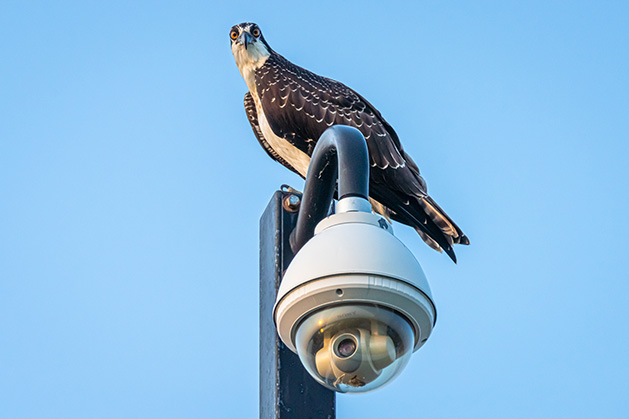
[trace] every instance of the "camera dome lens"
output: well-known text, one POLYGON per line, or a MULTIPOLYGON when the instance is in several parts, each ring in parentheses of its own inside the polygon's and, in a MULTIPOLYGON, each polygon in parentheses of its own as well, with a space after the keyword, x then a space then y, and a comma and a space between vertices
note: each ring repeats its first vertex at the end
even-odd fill
POLYGON ((337 349, 339 356, 346 358, 352 355, 356 350, 356 343, 353 339, 349 338, 345 338, 347 339, 344 339, 338 344, 337 349))
POLYGON ((362 393, 376 389, 389 382, 400 373, 410 358, 415 340, 414 332, 409 322, 396 312, 381 306, 364 304, 352 304, 328 307, 312 313, 304 319, 298 327, 295 338, 297 352, 302 362, 312 377, 329 389, 345 393, 362 393))

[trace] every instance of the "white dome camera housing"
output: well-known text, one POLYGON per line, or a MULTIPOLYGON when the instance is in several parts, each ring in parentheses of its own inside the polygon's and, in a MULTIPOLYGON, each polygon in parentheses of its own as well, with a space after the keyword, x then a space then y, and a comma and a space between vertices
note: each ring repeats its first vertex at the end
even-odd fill
POLYGON ((370 213, 371 206, 365 198, 352 197, 341 199, 337 205, 337 213, 326 218, 317 225, 314 235, 297 254, 287 270, 280 286, 274 309, 274 317, 280 338, 288 348, 297 353, 309 373, 324 386, 338 392, 361 393, 376 389, 391 381, 406 365, 412 353, 424 344, 434 327, 436 312, 427 280, 418 262, 409 250, 393 235, 390 224, 380 216, 370 213))

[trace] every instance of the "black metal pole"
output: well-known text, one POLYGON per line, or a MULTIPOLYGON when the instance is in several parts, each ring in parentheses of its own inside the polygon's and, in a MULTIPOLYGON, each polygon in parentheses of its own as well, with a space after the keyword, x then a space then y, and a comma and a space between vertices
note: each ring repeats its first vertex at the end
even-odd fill
POLYGON ((294 255, 289 244, 289 236, 296 224, 300 198, 299 194, 283 191, 277 191, 269 203, 260 220, 260 419, 335 419, 335 393, 325 388, 314 380, 303 367, 297 355, 288 349, 278 338, 273 318, 273 308, 278 288, 283 274, 294 255))

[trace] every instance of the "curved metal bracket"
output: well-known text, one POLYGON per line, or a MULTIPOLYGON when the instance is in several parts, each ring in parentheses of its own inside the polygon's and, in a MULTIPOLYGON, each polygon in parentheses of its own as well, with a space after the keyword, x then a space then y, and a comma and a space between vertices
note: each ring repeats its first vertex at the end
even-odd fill
POLYGON ((349 126, 337 125, 329 128, 321 135, 312 154, 306 178, 303 196, 296 227, 291 236, 291 248, 295 254, 308 240, 313 237, 316 225, 327 216, 336 188, 338 178, 338 198, 357 197, 368 199, 369 193, 369 156, 365 138, 359 130, 349 126))

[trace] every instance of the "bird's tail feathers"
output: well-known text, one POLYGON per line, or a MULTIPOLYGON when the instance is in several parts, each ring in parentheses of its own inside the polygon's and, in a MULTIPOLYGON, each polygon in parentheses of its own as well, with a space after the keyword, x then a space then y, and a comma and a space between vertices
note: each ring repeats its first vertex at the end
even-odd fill
POLYGON ((413 199, 407 195, 399 194, 383 195, 380 188, 372 188, 370 192, 373 198, 371 200, 374 210, 394 220, 410 226, 413 226, 425 243, 432 248, 440 252, 444 251, 456 264, 457 259, 453 248, 453 244, 469 244, 469 241, 459 228, 434 201, 428 195, 418 196, 413 199), (393 202, 395 211, 379 203, 385 201, 393 202))
MULTIPOLYGON (((441 231, 450 246, 457 244, 469 245, 469 240, 461 230, 439 206, 430 196, 418 198, 419 205, 441 231)), ((424 239, 429 244, 428 242, 424 239)))
POLYGON ((433 239, 426 233, 422 230, 420 228, 416 227, 415 229, 422 239, 428 246, 437 251, 441 253, 443 250, 441 246, 433 239))
POLYGON ((432 216, 426 213, 420 203, 422 197, 414 200, 407 201, 406 205, 400 205, 395 214, 395 219, 405 224, 413 226, 424 241, 428 245, 439 252, 443 251, 456 263, 457 259, 452 245, 453 241, 448 239, 441 229, 433 220, 432 216))

